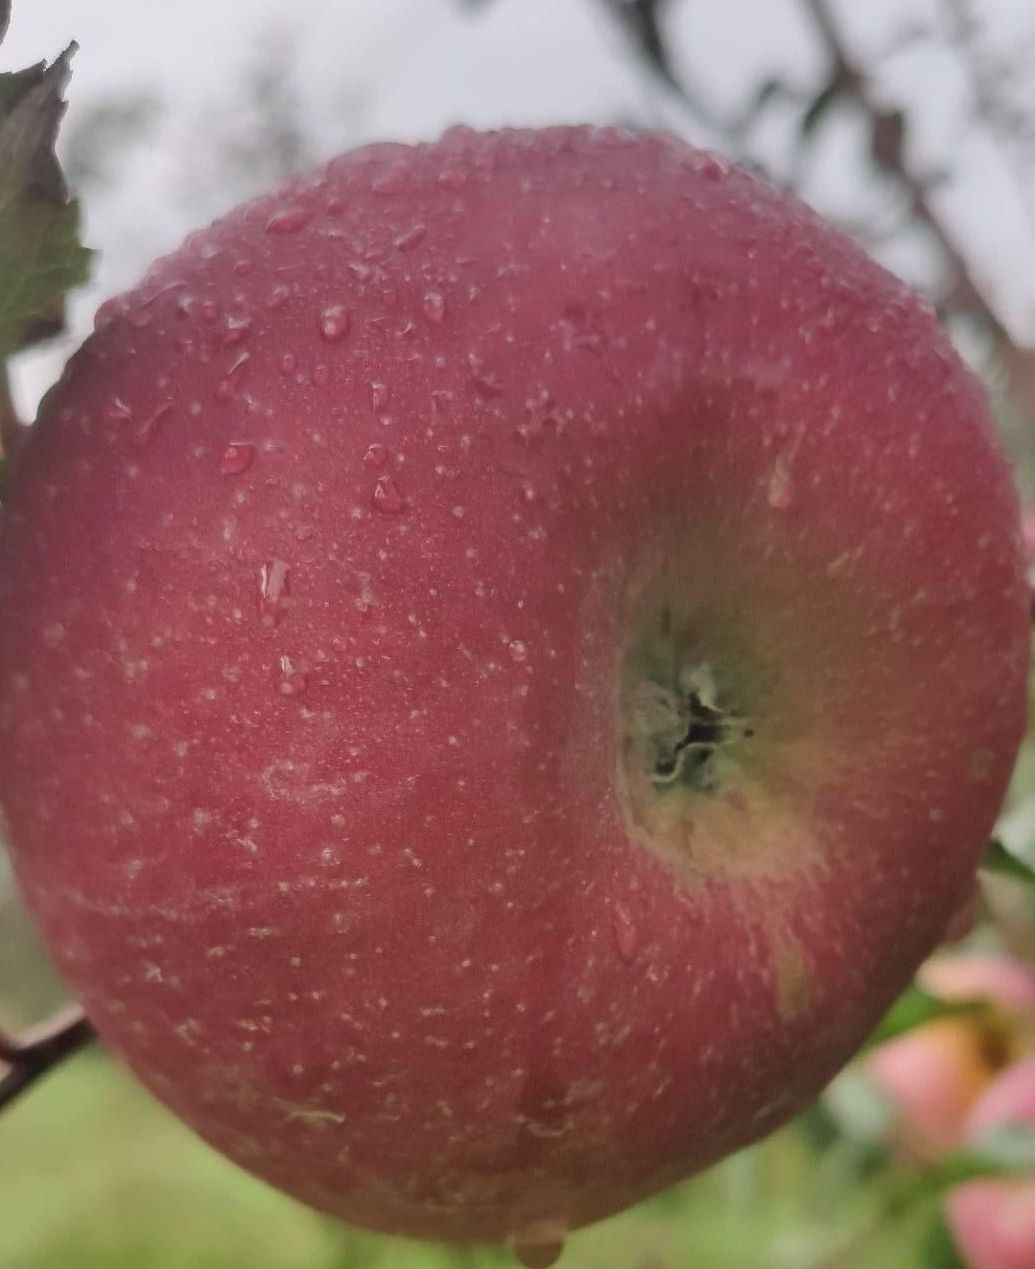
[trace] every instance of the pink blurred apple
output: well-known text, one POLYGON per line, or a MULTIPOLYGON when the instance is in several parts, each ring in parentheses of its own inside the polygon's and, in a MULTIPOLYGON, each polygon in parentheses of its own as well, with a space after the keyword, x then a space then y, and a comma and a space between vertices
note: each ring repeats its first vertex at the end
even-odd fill
POLYGON ((910 1154, 924 1160, 934 1159, 961 1144, 966 1117, 975 1101, 1003 1067, 1017 1055, 1025 1027, 1035 1026, 1035 969, 1008 955, 972 952, 938 956, 925 963, 917 977, 921 987, 945 1001, 983 1001, 992 1007, 977 1016, 940 1019, 920 1026, 872 1051, 863 1067, 891 1103, 895 1113, 895 1141, 910 1154))
MULTIPOLYGON (((961 1252, 972 1269, 1033 1269, 1035 1265, 1035 1177, 1030 1179, 986 1180, 973 1181, 957 1188, 948 1199, 949 1223, 961 1252)), ((1010 1122, 1029 1125, 1035 1130, 1035 1056, 1016 1063, 1000 1074, 973 1107, 966 1124, 966 1138, 979 1143, 982 1134, 991 1128, 1010 1122)))
POLYGON ((316 1207, 376 1228, 447 1239, 513 1239, 527 1261, 547 1262, 568 1227, 603 1217, 761 1136, 811 1100, 872 1029, 968 895, 1024 729, 1029 607, 1014 495, 982 394, 924 304, 803 206, 749 174, 667 137, 558 128, 484 136, 457 129, 433 146, 376 145, 345 156, 204 230, 98 315, 97 329, 46 403, 0 514, 0 792, 18 874, 53 951, 103 1036, 167 1104, 227 1155, 316 1207))

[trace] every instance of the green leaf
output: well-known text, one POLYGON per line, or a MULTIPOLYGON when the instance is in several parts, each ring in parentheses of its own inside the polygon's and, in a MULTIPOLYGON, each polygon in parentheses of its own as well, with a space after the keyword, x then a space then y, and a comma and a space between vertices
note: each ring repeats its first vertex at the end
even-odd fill
POLYGON ((868 1048, 884 1043, 928 1022, 947 1017, 971 1016, 982 1011, 986 1007, 982 1001, 960 1001, 948 1002, 932 995, 914 984, 904 992, 892 1006, 867 1043, 868 1048))
POLYGON ((1005 1179, 1035 1176, 1035 1127, 1027 1123, 1007 1122, 990 1129, 968 1148, 954 1152, 942 1158, 922 1175, 908 1183, 892 1200, 891 1209, 900 1212, 930 1198, 938 1197, 958 1185, 977 1179, 1005 1179))
POLYGON ((989 872, 1010 877, 1020 881, 1031 887, 1035 887, 1035 869, 1011 852, 997 839, 992 839, 981 868, 989 872))
POLYGON ((1007 1121, 992 1128, 978 1138, 968 1154, 976 1165, 986 1168, 985 1175, 1025 1175, 1035 1172, 1035 1125, 1019 1121, 1007 1121))
POLYGON ((922 1263, 925 1269, 967 1269, 966 1263, 961 1258, 943 1215, 940 1211, 935 1213, 933 1220, 922 1243, 922 1263))
MULTIPOLYGON (((79 242, 79 217, 76 203, 70 200, 55 152, 57 131, 65 108, 63 94, 75 49, 74 43, 54 62, 0 75, 0 359, 5 357, 63 329, 65 292, 87 278, 90 254, 79 242)), ((9 6, 0 9, 0 30, 3 26, 9 6)))

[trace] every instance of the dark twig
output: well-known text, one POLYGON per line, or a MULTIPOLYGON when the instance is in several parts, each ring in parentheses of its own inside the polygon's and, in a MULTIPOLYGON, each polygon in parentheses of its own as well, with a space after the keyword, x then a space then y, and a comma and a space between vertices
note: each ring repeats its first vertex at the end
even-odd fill
POLYGON ((0 1032, 0 1109, 4 1108, 52 1068, 95 1038, 95 1031, 80 1008, 72 1007, 62 1011, 39 1026, 14 1039, 0 1032))
POLYGON ((744 122, 740 119, 727 119, 718 114, 692 84, 685 70, 677 71, 669 52, 661 21, 661 13, 668 0, 598 0, 601 6, 632 46, 638 56, 670 97, 688 116, 718 139, 732 156, 743 161, 750 161, 750 156, 745 153, 743 141, 744 122))
POLYGON ((873 95, 867 74, 850 52, 828 0, 802 0, 832 63, 831 78, 843 98, 853 101, 869 121, 871 133, 871 154, 878 167, 905 191, 916 220, 926 228, 940 249, 952 276, 947 302, 952 310, 977 316, 999 347, 1013 347, 1013 342, 989 300, 985 296, 949 229, 932 201, 931 184, 911 170, 905 154, 905 121, 900 111, 886 106, 873 95))

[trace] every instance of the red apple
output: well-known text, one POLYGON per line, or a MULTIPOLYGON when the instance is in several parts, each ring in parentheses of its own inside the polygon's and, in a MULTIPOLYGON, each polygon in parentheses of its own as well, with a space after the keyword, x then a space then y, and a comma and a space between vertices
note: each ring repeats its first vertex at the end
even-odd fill
POLYGON ((375 1228, 446 1239, 517 1239, 527 1259, 547 1260, 562 1228, 600 1218, 759 1137, 811 1100, 866 1036, 967 896, 1023 730, 1028 605, 1014 496, 979 387, 960 364, 928 307, 805 208, 749 174, 669 138, 559 128, 485 136, 458 129, 430 147, 376 146, 355 152, 204 230, 98 317, 97 328, 47 402, 8 494, 0 531, 0 791, 19 877, 57 958, 105 1038, 167 1104, 230 1157, 314 1206, 375 1228))
MULTIPOLYGON (((959 1247, 972 1269, 1031 1269, 1035 1264, 1035 1179, 987 1180, 970 1182, 957 1188, 949 1198, 948 1209, 949 1222, 959 1247)), ((978 1142, 982 1134, 991 1128, 1009 1122, 1035 1126, 1035 1061, 1035 1056, 1016 1063, 1001 1074, 974 1106, 967 1124, 967 1135, 978 1142)))
POLYGON ((937 956, 923 966, 918 977, 922 987, 944 1001, 986 1001, 988 1008, 977 1015, 937 1019, 878 1047, 866 1058, 865 1071, 891 1103, 895 1116, 894 1136, 909 1154, 932 1160, 961 1144, 968 1112, 984 1090, 1013 1058, 1024 1041, 1025 1030, 1035 1025, 1035 969, 1008 955, 972 952, 937 956))

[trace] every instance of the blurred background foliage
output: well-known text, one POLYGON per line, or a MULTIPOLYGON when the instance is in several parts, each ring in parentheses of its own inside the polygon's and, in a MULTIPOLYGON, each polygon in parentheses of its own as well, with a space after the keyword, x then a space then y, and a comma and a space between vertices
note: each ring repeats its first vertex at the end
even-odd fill
MULTIPOLYGON (((1025 0, 924 0, 862 7, 832 0, 754 0, 758 19, 795 26, 797 56, 734 58, 734 13, 724 37, 707 0, 578 0, 579 22, 561 23, 558 2, 542 10, 542 41, 580 40, 595 27, 637 89, 595 122, 667 127, 724 150, 801 193, 927 294, 988 387, 1017 472, 1031 554, 1035 561, 1035 286, 1011 293, 1000 239, 1008 240, 1015 270, 1035 264, 1035 12, 1025 0)), ((962 1143, 962 1116, 997 1075, 1035 1054, 1035 1004, 1005 1008, 996 988, 944 989, 935 974, 900 1007, 889 1027, 936 1056, 957 1086, 959 1112, 937 1147, 921 1136, 870 1051, 838 1079, 822 1102, 772 1138, 654 1200, 574 1237, 562 1263, 569 1269, 948 1269, 964 1265, 945 1220, 944 1193, 976 1167, 962 1143)), ((343 1229, 279 1196, 222 1160, 168 1115, 103 1052, 89 1049, 63 1064, 4 1114, 0 1126, 0 1269, 371 1269, 458 1269, 509 1263, 503 1250, 434 1248, 343 1229)), ((62 142, 64 167, 86 208, 110 212, 98 281, 81 296, 71 335, 15 369, 15 388, 30 402, 51 379, 104 292, 127 283, 155 252, 171 245, 139 220, 140 197, 162 180, 165 233, 175 233, 378 129, 373 76, 334 85, 332 111, 314 115, 302 28, 265 5, 239 0, 246 49, 214 98, 176 105, 166 84, 129 80, 73 106, 62 142)), ((992 953, 1022 968, 1035 962, 1035 891, 1010 860, 1035 865, 1035 737, 1029 734, 1001 823, 999 867, 982 873, 974 926, 953 954, 992 953)), ((0 1025, 13 1033, 47 1015, 64 997, 19 901, 0 852, 0 1025)), ((458 41, 524 0, 437 0, 435 9, 451 8, 458 41)), ((415 6, 392 0, 381 7, 385 29, 406 19, 415 6)), ((53 25, 51 53, 79 31, 53 25)), ((1010 1269, 1035 1269, 1034 1244, 1010 1269)), ((571 63, 584 64, 584 50, 570 46, 571 63)))

